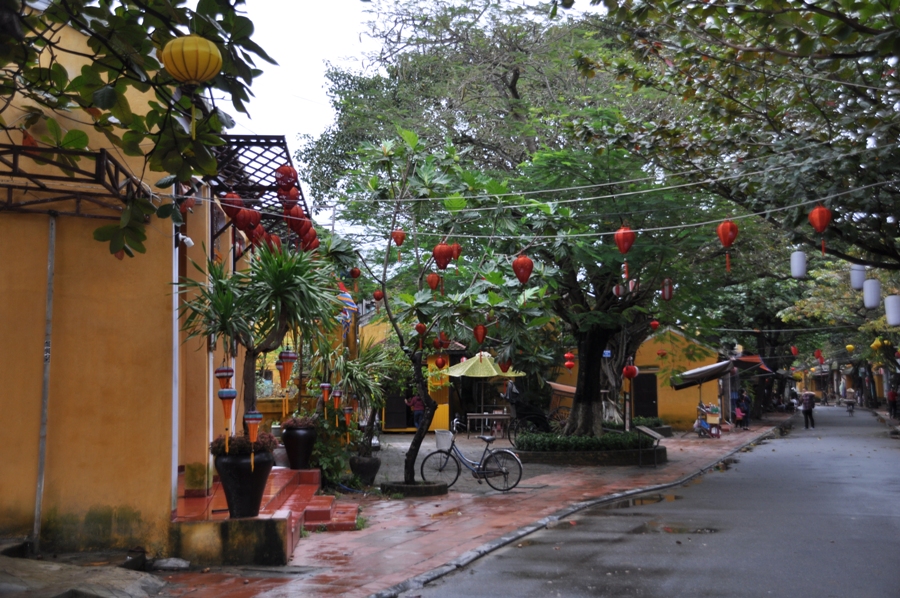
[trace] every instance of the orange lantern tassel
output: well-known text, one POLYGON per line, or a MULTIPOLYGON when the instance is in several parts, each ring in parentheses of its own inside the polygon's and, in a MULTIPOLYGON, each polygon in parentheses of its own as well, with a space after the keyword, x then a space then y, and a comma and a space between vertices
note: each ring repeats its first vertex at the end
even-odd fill
POLYGON ((251 471, 254 471, 254 457, 253 444, 257 443, 258 435, 258 429, 263 417, 261 413, 257 411, 248 411, 244 417, 244 424, 247 426, 249 439, 251 443, 251 471))

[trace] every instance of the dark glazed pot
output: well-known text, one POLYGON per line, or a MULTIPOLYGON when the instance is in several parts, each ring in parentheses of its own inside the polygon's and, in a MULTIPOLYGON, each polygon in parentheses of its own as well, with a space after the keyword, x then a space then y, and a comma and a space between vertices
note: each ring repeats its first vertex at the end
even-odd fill
POLYGON ((381 465, 381 459, 378 457, 363 457, 354 455, 350 457, 349 463, 352 473, 357 476, 364 485, 368 486, 372 486, 374 482, 381 465))
POLYGON ((230 518, 242 518, 258 516, 268 477, 274 464, 274 457, 272 453, 266 451, 255 453, 253 470, 251 471, 251 455, 220 455, 215 458, 215 464, 228 506, 230 518))
POLYGON ((306 469, 310 469, 310 461, 317 435, 315 428, 286 428, 282 430, 282 441, 285 447, 290 464, 291 470, 306 469))

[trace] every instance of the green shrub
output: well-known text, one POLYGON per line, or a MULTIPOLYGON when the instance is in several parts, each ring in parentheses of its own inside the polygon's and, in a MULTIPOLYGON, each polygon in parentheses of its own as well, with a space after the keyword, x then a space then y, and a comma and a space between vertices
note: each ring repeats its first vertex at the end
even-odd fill
POLYGON ((549 452, 603 451, 626 450, 633 450, 640 447, 647 448, 653 446, 653 441, 647 437, 634 432, 627 433, 607 433, 600 437, 586 436, 565 436, 549 433, 524 433, 519 435, 516 440, 517 449, 524 451, 549 452))

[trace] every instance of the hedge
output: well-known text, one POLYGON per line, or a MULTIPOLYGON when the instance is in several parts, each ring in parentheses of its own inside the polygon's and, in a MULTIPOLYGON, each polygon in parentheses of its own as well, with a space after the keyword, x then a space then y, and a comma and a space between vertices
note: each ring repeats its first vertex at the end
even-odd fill
POLYGON ((516 437, 516 449, 523 451, 548 452, 572 452, 595 451, 630 450, 653 447, 654 441, 648 437, 635 432, 629 432, 620 434, 614 433, 605 434, 601 437, 585 436, 563 436, 551 433, 523 433, 516 437))

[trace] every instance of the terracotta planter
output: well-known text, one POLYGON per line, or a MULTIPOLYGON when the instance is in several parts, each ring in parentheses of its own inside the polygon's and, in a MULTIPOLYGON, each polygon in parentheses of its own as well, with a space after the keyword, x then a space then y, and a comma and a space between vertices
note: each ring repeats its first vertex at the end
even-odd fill
POLYGON ((310 469, 310 461, 317 435, 316 428, 284 428, 282 432, 281 438, 286 450, 287 455, 290 463, 290 468, 294 470, 303 469, 310 469))
POLYGON ((355 455, 350 457, 349 463, 352 473, 357 476, 364 485, 369 486, 373 485, 381 464, 381 459, 378 457, 363 457, 355 455))
POLYGON ((258 516, 268 477, 274 464, 274 455, 269 452, 259 452, 254 455, 254 466, 251 472, 251 455, 220 455, 215 458, 215 464, 228 506, 230 518, 242 518, 258 516))

